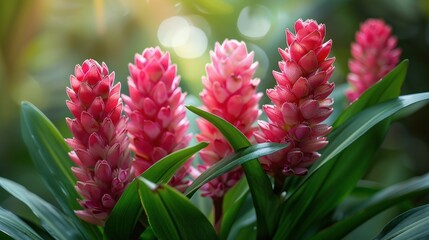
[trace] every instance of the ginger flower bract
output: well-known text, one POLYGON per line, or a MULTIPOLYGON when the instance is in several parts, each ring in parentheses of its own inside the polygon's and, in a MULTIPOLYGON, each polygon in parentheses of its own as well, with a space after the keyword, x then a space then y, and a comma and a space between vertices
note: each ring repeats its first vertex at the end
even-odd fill
POLYGON ((131 159, 128 146, 126 123, 127 119, 121 114, 123 107, 120 95, 120 83, 113 85, 115 76, 113 72, 109 73, 108 68, 104 63, 100 66, 97 62, 91 59, 83 62, 82 66, 76 65, 75 74, 70 76, 71 88, 67 88, 67 93, 70 99, 66 103, 75 119, 65 119, 74 137, 66 141, 73 151, 68 154, 77 166, 72 168, 73 172, 77 179, 76 189, 83 199, 78 201, 84 209, 76 211, 77 216, 91 224, 103 225, 127 185, 134 177, 131 171, 131 159))
POLYGON ((347 77, 348 82, 352 87, 345 92, 346 96, 350 102, 354 101, 367 89, 373 85, 382 78, 397 65, 399 61, 401 50, 396 48, 397 40, 395 36, 392 36, 391 29, 383 20, 377 19, 370 19, 361 24, 360 29, 356 34, 356 42, 351 44, 351 49, 352 59, 349 60, 349 64, 350 72, 347 77))
MULTIPOLYGON (((253 52, 248 53, 245 43, 234 40, 225 40, 222 44, 216 43, 215 49, 211 54, 211 58, 212 62, 206 66, 206 76, 202 78, 204 88, 200 95, 204 105, 203 109, 224 119, 239 129, 246 137, 250 139, 256 129, 253 125, 260 114, 258 103, 263 94, 255 92, 260 80, 253 77, 257 64, 253 62, 253 52)), ((219 131, 210 123, 202 119, 198 119, 197 123, 201 133, 197 137, 197 141, 202 141, 209 142, 209 146, 199 152, 204 164, 198 167, 201 172, 233 152, 233 150, 227 141, 219 131)), ((241 168, 237 168, 215 179, 203 186, 202 191, 204 196, 208 196, 221 198, 236 182, 240 180, 243 174, 241 168)))
MULTIPOLYGON (((177 74, 176 65, 172 64, 168 53, 164 53, 158 48, 146 48, 142 54, 136 54, 134 64, 129 64, 130 76, 128 78, 129 96, 123 96, 125 104, 125 111, 130 120, 128 125, 131 145, 131 149, 135 152, 135 158, 133 164, 138 176, 159 160, 167 155, 188 145, 192 136, 186 133, 189 126, 189 123, 186 117, 186 110, 184 104, 186 94, 179 88, 180 78, 177 74)), ((186 178, 190 170, 190 160, 176 173, 170 183, 179 190, 183 191, 190 182, 186 178)))
POLYGON ((267 142, 290 143, 289 147, 276 153, 261 158, 261 162, 266 171, 275 177, 281 183, 285 176, 306 174, 310 165, 321 155, 317 152, 328 143, 325 136, 331 130, 330 126, 322 123, 332 112, 333 100, 328 97, 334 88, 334 84, 328 82, 334 70, 333 63, 335 58, 327 58, 331 49, 332 41, 323 42, 325 35, 325 25, 319 24, 313 20, 298 20, 295 24, 295 34, 287 30, 286 37, 288 47, 284 50, 278 49, 283 60, 279 62, 280 73, 274 70, 273 74, 277 84, 273 89, 267 89, 267 95, 275 105, 264 105, 263 109, 268 118, 268 122, 259 121, 260 130, 254 134, 258 143, 267 142))

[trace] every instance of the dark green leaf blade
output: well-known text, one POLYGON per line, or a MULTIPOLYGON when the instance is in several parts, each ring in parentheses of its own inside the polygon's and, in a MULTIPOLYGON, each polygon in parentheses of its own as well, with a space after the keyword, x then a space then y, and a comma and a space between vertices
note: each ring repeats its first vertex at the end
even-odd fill
POLYGON ((202 110, 196 107, 192 106, 186 106, 189 110, 201 117, 202 117, 214 125, 225 137, 231 145, 232 146, 234 150, 238 150, 242 148, 247 147, 251 145, 248 139, 244 136, 242 132, 237 129, 228 122, 217 116, 202 110))
POLYGON ((236 198, 236 201, 231 204, 228 208, 224 205, 225 212, 222 221, 220 237, 222 239, 236 239, 236 233, 242 230, 243 225, 253 224, 256 225, 256 218, 250 194, 248 189, 247 192, 245 192, 241 195, 236 198))
POLYGON ((43 240, 43 238, 38 235, 34 230, 18 217, 11 212, 7 210, 0 207, 0 232, 2 232, 11 237, 14 239, 22 239, 24 240, 29 239, 27 240, 38 239, 43 240))
POLYGON ((52 236, 58 239, 83 239, 86 237, 78 231, 79 230, 74 228, 68 216, 62 214, 59 210, 22 186, 14 182, 4 178, 0 178, 0 186, 12 195, 21 201, 30 208, 35 215, 40 219, 42 227, 48 231, 52 236))
MULTIPOLYGON (((330 137, 330 142, 323 152, 321 159, 311 169, 296 190, 289 195, 287 201, 283 207, 281 221, 275 239, 283 239, 293 232, 296 235, 298 231, 303 232, 312 223, 322 215, 331 210, 337 203, 339 197, 347 193, 353 185, 349 187, 351 180, 359 180, 357 172, 363 174, 364 167, 359 170, 358 167, 365 151, 375 151, 375 147, 368 143, 369 139, 364 139, 381 135, 377 133, 373 134, 366 134, 371 128, 390 117, 397 112, 420 102, 427 102, 429 98, 429 93, 422 93, 404 96, 376 105, 361 112, 333 131, 330 137), (346 148, 356 152, 339 155, 346 148), (350 169, 346 171, 336 169, 332 172, 333 166, 350 169), (366 137, 356 144, 355 141, 364 135, 366 137), (335 184, 335 181, 343 181, 348 184, 335 184), (331 191, 333 186, 335 186, 335 191, 331 191), (296 208, 298 203, 301 208, 296 208), (349 177, 353 179, 345 181, 349 177), (343 189, 338 189, 340 185, 343 189), (301 223, 298 228, 297 223, 301 223), (359 160, 359 164, 355 163, 359 160), (331 176, 335 173, 335 177, 331 176)), ((376 128, 371 130, 382 131, 385 126, 379 125, 380 128, 376 128)))
MULTIPOLYGON (((141 204, 145 210, 147 216, 151 227, 156 236, 161 239, 180 239, 180 234, 175 223, 171 217, 170 218, 169 212, 165 206, 158 192, 158 185, 155 184, 143 178, 136 179, 141 204)), ((179 221, 178 224, 182 224, 179 221)))
POLYGON ((69 149, 60 133, 44 114, 32 104, 24 101, 21 105, 21 126, 22 136, 27 147, 32 157, 34 163, 38 171, 44 180, 46 185, 66 215, 70 216, 73 223, 83 236, 94 238, 101 238, 101 234, 98 228, 81 220, 74 215, 74 210, 82 208, 75 199, 81 198, 76 191, 74 186, 76 181, 71 171, 72 163, 68 155, 69 149))
POLYGON ((166 185, 156 185, 143 178, 139 178, 139 191, 142 203, 147 214, 149 222, 155 234, 162 239, 187 239, 191 240, 208 239, 218 239, 214 229, 204 214, 197 209, 187 198, 176 190, 166 185))
POLYGON ((259 143, 251 146, 243 149, 223 159, 212 166, 201 174, 198 178, 194 180, 192 184, 186 189, 185 194, 191 197, 201 186, 215 178, 229 171, 246 162, 275 152, 285 148, 289 144, 269 143, 259 143))
POLYGON ((193 155, 208 145, 209 144, 205 142, 201 142, 194 146, 179 150, 169 155, 157 162, 144 172, 141 176, 153 182, 160 183, 168 183, 178 169, 193 155))
POLYGON ((376 238, 378 240, 385 240, 389 239, 396 240, 421 239, 429 239, 429 205, 424 205, 419 207, 412 209, 400 215, 391 221, 376 238))
MULTIPOLYGON (((105 232, 108 237, 112 239, 117 239, 121 238, 128 239, 134 234, 134 231, 140 216, 143 211, 138 193, 138 189, 136 181, 133 181, 126 189, 112 211, 110 216, 105 225, 105 232)), ((144 177, 152 182, 161 183, 168 183, 175 173, 189 158, 200 150, 207 146, 207 143, 202 142, 194 146, 179 150, 163 158, 153 165, 140 176, 144 177)))
POLYGON ((362 203, 355 209, 355 213, 340 221, 313 237, 312 239, 341 239, 358 226, 384 210, 406 199, 410 199, 415 197, 424 195, 429 193, 429 174, 408 180, 391 186, 380 191, 370 198, 362 203))
POLYGON ((104 232, 106 236, 110 239, 130 239, 135 233, 134 232, 138 222, 139 218, 143 211, 140 200, 138 194, 138 185, 135 180, 130 183, 122 194, 120 198, 113 209, 108 219, 105 224, 104 232))
MULTIPOLYGON (((263 239, 270 238, 275 230, 275 223, 276 219, 275 214, 268 214, 271 212, 275 212, 278 205, 278 202, 273 192, 270 180, 257 159, 250 160, 242 165, 244 171, 248 182, 255 208, 257 217, 257 222, 258 238, 263 239)), ((234 150, 237 151, 243 148, 251 145, 247 138, 237 129, 228 122, 217 116, 192 106, 187 106, 188 109, 213 124, 223 135, 228 141, 234 150)))

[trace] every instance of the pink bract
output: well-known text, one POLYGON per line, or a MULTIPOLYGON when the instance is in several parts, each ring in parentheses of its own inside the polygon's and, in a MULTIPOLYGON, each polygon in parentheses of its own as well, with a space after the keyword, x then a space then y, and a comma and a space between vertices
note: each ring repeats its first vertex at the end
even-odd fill
MULTIPOLYGON (((203 103, 203 109, 224 119, 242 131, 245 136, 250 139, 256 129, 253 125, 260 114, 258 104, 262 94, 255 92, 260 80, 253 77, 257 64, 253 62, 253 52, 248 53, 245 43, 234 40, 225 40, 222 44, 216 43, 215 49, 211 54, 211 58, 212 62, 206 66, 206 76, 202 78, 204 88, 200 95, 203 103)), ((201 133, 196 136, 198 141, 202 141, 209 142, 209 146, 199 152, 204 164, 198 170, 203 171, 233 152, 233 150, 227 141, 217 129, 210 123, 202 119, 198 119, 197 123, 201 133)), ((241 169, 237 168, 213 180, 202 187, 203 196, 220 197, 240 180, 243 174, 241 169)))
POLYGON ((351 86, 351 88, 346 91, 346 96, 350 102, 354 101, 366 90, 382 78, 397 65, 399 61, 401 50, 396 48, 397 40, 391 33, 391 28, 380 19, 369 19, 360 25, 360 31, 356 33, 356 42, 352 43, 351 48, 352 59, 349 60, 349 64, 350 72, 346 78, 351 86))
POLYGON ((321 155, 317 152, 328 143, 325 135, 330 132, 331 127, 322 123, 333 111, 332 106, 333 102, 332 98, 327 98, 334 89, 334 84, 328 82, 334 70, 333 63, 335 58, 327 58, 331 49, 332 41, 323 42, 325 35, 325 25, 319 24, 313 20, 302 21, 301 19, 295 22, 295 34, 286 29, 286 37, 288 48, 278 50, 283 60, 279 62, 280 72, 273 71, 273 75, 276 80, 277 84, 273 89, 268 89, 267 94, 274 105, 264 105, 263 109, 267 116, 269 121, 259 121, 260 130, 254 133, 258 143, 267 142, 290 143, 289 147, 276 153, 261 158, 261 162, 266 171, 281 181, 285 176, 306 174, 310 165, 321 155))
MULTIPOLYGON (((138 176, 159 160, 169 154, 175 151, 186 147, 191 139, 191 135, 186 133, 189 123, 186 117, 186 110, 184 104, 186 94, 179 88, 180 78, 177 74, 176 65, 172 64, 168 53, 164 53, 158 48, 146 48, 141 55, 135 54, 134 64, 129 64, 130 76, 128 78, 129 96, 123 96, 125 104, 125 111, 130 119, 128 124, 131 148, 135 153, 135 158, 132 164, 138 176)), ((189 174, 191 161, 188 161, 176 174, 169 184, 183 191, 190 182, 184 178, 189 174)))
POLYGON ((104 63, 100 66, 96 61, 91 59, 83 62, 82 66, 76 65, 75 74, 70 76, 70 82, 71 88, 67 88, 67 93, 70 99, 66 103, 75 119, 65 119, 74 137, 65 140, 72 149, 69 155, 77 167, 73 167, 72 171, 77 179, 76 189, 83 199, 78 201, 84 210, 74 211, 82 219, 92 224, 103 225, 125 188, 135 175, 131 172, 131 159, 128 147, 126 123, 127 119, 121 114, 123 106, 120 96, 120 83, 113 86, 115 76, 113 72, 109 74, 108 68, 104 63))

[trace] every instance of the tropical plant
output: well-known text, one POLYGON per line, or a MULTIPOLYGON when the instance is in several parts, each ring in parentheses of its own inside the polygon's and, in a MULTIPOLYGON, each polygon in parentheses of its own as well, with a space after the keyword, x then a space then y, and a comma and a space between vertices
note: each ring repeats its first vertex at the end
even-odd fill
MULTIPOLYGON (((142 55, 136 55, 135 64, 130 64, 129 95, 124 97, 126 105, 124 116, 119 84, 114 86, 114 74, 110 73, 106 65, 90 59, 77 66, 70 80, 71 87, 67 91, 70 100, 66 103, 75 118, 66 120, 74 137, 66 140, 44 114, 28 101, 21 104, 21 124, 22 136, 36 166, 57 203, 51 204, 13 181, 0 177, 0 186, 31 209, 38 221, 28 219, 4 208, 0 208, 0 231, 5 238, 30 239, 341 239, 353 230, 384 210, 429 193, 429 174, 414 178, 383 188, 376 188, 360 181, 369 169, 392 121, 411 114, 429 101, 429 92, 400 96, 400 90, 406 75, 408 61, 404 60, 382 78, 375 82, 352 103, 336 110, 341 113, 330 118, 333 101, 344 99, 344 87, 335 88, 329 79, 333 71, 334 58, 327 58, 334 43, 324 40, 326 27, 313 20, 297 20, 294 31, 286 31, 287 47, 281 50, 280 72, 273 73, 278 85, 266 92, 274 104, 263 106, 269 121, 260 121, 258 130, 253 123, 260 114, 257 104, 261 96, 255 92, 259 81, 252 78, 257 64, 253 64, 253 55, 248 53, 244 42, 229 40, 217 45, 203 81, 206 88, 201 95, 204 108, 183 105, 185 96, 178 87, 179 79, 168 55, 157 48, 146 49, 142 55), (198 144, 188 147, 189 135, 185 133, 188 126, 184 111, 200 116, 198 144), (201 203, 200 188, 204 196, 212 197, 214 212, 201 203), (361 191, 367 196, 361 201, 349 202, 361 191), (201 159, 197 157, 192 167, 190 161, 200 151, 201 159), (252 133, 256 137, 257 145, 252 141, 252 133), (333 99, 328 97, 333 90, 333 99), (127 131, 131 142, 126 137, 127 131)), ((408 202, 408 211, 398 216, 381 231, 376 239, 407 239, 428 237, 429 207, 408 202)))

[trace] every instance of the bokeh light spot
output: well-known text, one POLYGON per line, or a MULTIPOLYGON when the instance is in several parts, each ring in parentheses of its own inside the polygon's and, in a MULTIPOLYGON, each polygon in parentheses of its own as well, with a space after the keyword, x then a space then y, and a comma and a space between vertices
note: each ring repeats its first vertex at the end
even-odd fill
POLYGON ((186 18, 178 16, 174 16, 164 20, 160 25, 158 29, 157 35, 159 40, 161 44, 167 47, 174 47, 179 46, 185 44, 189 36, 189 29, 190 25, 186 18))
MULTIPOLYGON (((206 35, 202 30, 198 28, 193 26, 189 26, 187 29, 183 29, 183 31, 186 31, 188 35, 187 40, 186 38, 185 44, 176 46, 174 47, 174 51, 175 51, 177 55, 183 58, 195 58, 199 57, 204 54, 207 48, 208 40, 206 35)), ((179 30, 178 34, 182 35, 179 30)), ((185 33, 183 33, 183 36, 185 36, 185 33)))
POLYGON ((239 15, 237 23, 238 28, 241 34, 251 38, 259 38, 263 37, 267 34, 270 29, 272 24, 271 21, 271 14, 269 9, 261 5, 256 5, 254 6, 248 6, 242 9, 239 15))

